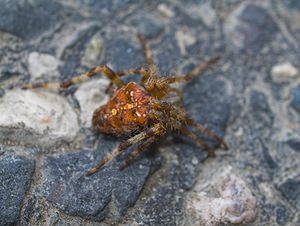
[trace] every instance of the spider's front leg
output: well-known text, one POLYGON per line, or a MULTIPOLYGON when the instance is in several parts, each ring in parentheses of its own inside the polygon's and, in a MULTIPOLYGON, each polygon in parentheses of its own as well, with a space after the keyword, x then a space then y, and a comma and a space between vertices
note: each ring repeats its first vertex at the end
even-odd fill
POLYGON ((81 75, 73 77, 72 79, 59 83, 60 82, 48 83, 41 83, 31 84, 31 83, 23 85, 22 89, 33 89, 37 88, 52 89, 64 89, 68 88, 73 85, 83 82, 89 79, 99 73, 102 73, 108 77, 112 82, 114 84, 118 87, 122 87, 125 84, 117 74, 111 69, 107 66, 106 65, 102 65, 93 68, 87 72, 81 75))
POLYGON ((160 135, 165 133, 165 129, 161 124, 157 123, 152 127, 142 132, 141 132, 125 141, 122 142, 112 153, 107 156, 98 164, 94 167, 89 170, 86 174, 88 176, 93 174, 97 172, 104 166, 114 159, 116 157, 123 151, 127 149, 129 147, 150 137, 160 135))

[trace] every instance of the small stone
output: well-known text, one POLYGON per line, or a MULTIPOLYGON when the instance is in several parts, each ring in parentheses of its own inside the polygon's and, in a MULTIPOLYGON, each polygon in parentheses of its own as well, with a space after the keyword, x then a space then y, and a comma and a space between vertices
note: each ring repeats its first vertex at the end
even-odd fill
POLYGON ((192 160, 192 164, 194 165, 198 165, 199 162, 197 158, 195 157, 193 157, 192 160))
POLYGON ((223 173, 215 173, 211 178, 212 180, 207 184, 202 181, 197 183, 205 184, 205 187, 194 193, 187 199, 186 208, 186 212, 191 225, 204 225, 206 226, 228 224, 228 223, 235 224, 243 223, 244 224, 252 222, 256 217, 256 200, 246 182, 241 178, 233 173, 231 167, 227 167, 229 168, 223 169, 223 173), (212 192, 213 188, 217 188, 217 195, 209 194, 207 192, 212 192))
POLYGON ((30 160, 26 158, 14 156, 10 156, 0 159, 0 179, 1 183, 0 190, 0 218, 1 220, 0 225, 14 225, 17 223, 19 216, 23 199, 30 186, 30 181, 34 172, 35 164, 34 160, 30 160))
POLYGON ((97 32, 91 39, 87 45, 82 60, 83 63, 89 66, 94 66, 98 64, 99 64, 100 59, 104 41, 100 32, 97 32))
POLYGON ((175 35, 176 39, 178 43, 178 45, 180 49, 180 51, 183 56, 187 55, 187 51, 186 48, 196 43, 196 39, 191 33, 191 32, 180 30, 178 30, 175 35))
POLYGON ((234 135, 235 133, 235 136, 240 137, 242 137, 244 133, 244 131, 242 127, 240 127, 235 131, 234 135))
POLYGON ((163 3, 161 4, 159 4, 157 8, 162 14, 163 15, 166 17, 171 18, 175 16, 175 14, 173 10, 165 4, 163 3))
POLYGON ((300 86, 297 86, 293 91, 293 98, 290 104, 290 105, 293 109, 299 113, 300 113, 300 86))
POLYGON ((32 145, 38 145, 47 146, 52 145, 61 141, 72 141, 78 132, 79 128, 77 117, 67 100, 59 95, 48 92, 40 92, 28 90, 12 90, 7 92, 0 100, 0 136, 2 141, 10 140, 11 141, 32 145))
POLYGON ((108 101, 109 97, 105 92, 105 91, 109 84, 108 80, 104 78, 102 78, 95 80, 91 80, 87 82, 82 84, 77 90, 74 95, 75 97, 78 101, 80 106, 81 113, 80 120, 81 118, 81 123, 86 127, 91 127, 92 125, 92 120, 93 112, 99 107, 103 105, 108 101))
POLYGON ((44 54, 36 52, 33 52, 29 54, 28 61, 28 68, 31 75, 31 80, 35 80, 43 76, 47 76, 47 78, 52 77, 58 75, 58 71, 57 70, 60 64, 60 62, 53 56, 48 54, 44 54))
POLYGON ((293 66, 290 62, 286 62, 281 64, 275 65, 273 66, 271 72, 272 77, 275 82, 280 82, 288 80, 297 76, 299 72, 297 68, 293 66))

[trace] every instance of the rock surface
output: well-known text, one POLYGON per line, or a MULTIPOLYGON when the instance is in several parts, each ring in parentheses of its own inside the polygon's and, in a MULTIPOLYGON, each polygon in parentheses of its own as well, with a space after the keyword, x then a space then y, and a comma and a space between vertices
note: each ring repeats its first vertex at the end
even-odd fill
POLYGON ((50 78, 56 77, 58 72, 57 70, 59 65, 59 61, 54 57, 51 55, 47 54, 43 54, 36 52, 31 52, 28 58, 28 64, 29 68, 28 69, 34 81, 39 78, 43 76, 50 78))
POLYGON ((12 225, 18 222, 19 217, 22 203, 29 188, 34 171, 35 165, 35 161, 23 157, 15 156, 8 156, 10 157, 5 157, 0 160, 0 179, 1 183, 0 190, 0 204, 1 202, 0 211, 0 218, 1 220, 0 225, 12 225))
POLYGON ((62 141, 72 141, 78 132, 79 128, 77 117, 74 111, 68 103, 66 99, 56 94, 44 91, 38 92, 27 90, 26 91, 20 90, 14 90, 6 93, 0 101, 0 109, 1 113, 0 120, 0 126, 1 140, 5 141, 7 140, 20 143, 32 145, 32 146, 39 145, 46 147, 62 141))
POLYGON ((80 120, 81 118, 81 123, 86 127, 91 127, 92 125, 92 120, 93 112, 99 107, 103 105, 108 101, 109 97, 109 96, 105 94, 105 91, 109 84, 109 80, 102 78, 101 78, 97 80, 92 80, 85 83, 81 85, 75 93, 74 95, 77 100, 78 100, 80 107, 81 115, 80 120))
MULTIPOLYGON (((1 225, 190 225, 200 221, 202 225, 208 224, 223 225, 234 224, 251 226, 274 225, 300 225, 299 202, 300 140, 299 50, 300 30, 299 1, 293 0, 279 1, 224 1, 170 0, 164 1, 108 0, 102 1, 86 0, 47 1, 43 0, 5 1, 0 2, 0 139, 1 199, 0 213, 1 225), (184 106, 192 117, 225 138, 229 146, 229 151, 216 150, 217 157, 209 160, 205 151, 180 134, 171 134, 163 140, 152 146, 135 162, 123 171, 117 169, 130 149, 98 173, 90 177, 85 177, 85 172, 109 153, 124 139, 96 133, 91 127, 90 119, 95 108, 104 103, 108 97, 104 92, 107 82, 101 75, 84 83, 60 92, 34 91, 22 91, 18 88, 26 81, 57 81, 71 78, 101 64, 107 64, 115 70, 144 67, 144 58, 141 46, 136 36, 141 32, 147 37, 155 59, 162 75, 187 73, 195 66, 216 55, 221 55, 221 60, 203 75, 182 86, 184 97, 184 106), (219 207, 220 212, 210 212, 215 204, 219 207), (229 167, 226 175, 219 172, 229 167), (192 194, 196 193, 197 198, 191 201, 192 194), (6 199, 11 193, 13 198, 6 199)), ((217 142, 195 130, 206 142, 215 147, 217 142)), ((125 81, 140 81, 140 75, 123 77, 125 81)))
POLYGON ((256 216, 256 200, 246 182, 238 176, 234 175, 230 166, 225 169, 221 168, 210 175, 212 179, 204 181, 199 180, 195 187, 196 190, 188 198, 187 196, 186 206, 189 223, 186 225, 208 225, 210 226, 224 224, 246 224, 253 221, 256 216), (217 196, 213 195, 217 192, 217 196))

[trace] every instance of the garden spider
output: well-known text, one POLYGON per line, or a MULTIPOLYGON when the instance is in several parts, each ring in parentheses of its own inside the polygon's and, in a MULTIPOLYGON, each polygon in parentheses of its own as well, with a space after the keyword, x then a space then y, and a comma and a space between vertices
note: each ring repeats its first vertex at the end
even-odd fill
POLYGON ((61 83, 49 83, 27 84, 23 86, 23 89, 43 88, 50 89, 65 89, 75 84, 85 81, 99 73, 106 75, 111 81, 110 87, 114 84, 117 88, 108 103, 96 109, 93 114, 92 125, 97 131, 118 136, 123 135, 134 134, 130 138, 120 143, 121 144, 94 167, 87 172, 87 176, 95 173, 126 149, 133 145, 138 145, 123 163, 120 168, 126 167, 129 163, 143 152, 148 146, 156 141, 163 136, 169 131, 178 131, 188 137, 207 150, 209 156, 215 156, 214 150, 194 133, 187 128, 188 126, 193 127, 205 134, 216 139, 223 148, 227 149, 227 145, 223 139, 207 128, 191 119, 185 110, 182 106, 182 95, 180 90, 170 85, 177 82, 186 82, 201 74, 211 65, 218 61, 219 57, 213 58, 196 67, 190 72, 184 75, 170 76, 159 77, 158 69, 154 62, 152 52, 147 41, 143 35, 137 35, 143 47, 147 66, 146 68, 131 69, 115 72, 106 65, 95 67, 83 74, 61 83), (138 74, 142 76, 140 85, 134 82, 130 82, 126 84, 121 80, 121 76, 133 74, 138 74), (170 97, 175 95, 178 100, 171 102, 170 97))

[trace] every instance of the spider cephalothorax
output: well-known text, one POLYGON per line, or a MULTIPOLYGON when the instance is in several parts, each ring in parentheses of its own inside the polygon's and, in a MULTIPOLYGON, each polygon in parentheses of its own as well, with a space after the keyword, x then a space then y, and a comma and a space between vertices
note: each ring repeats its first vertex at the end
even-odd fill
POLYGON ((87 175, 94 174, 124 150, 133 145, 137 145, 136 149, 129 155, 127 159, 121 167, 122 168, 126 166, 148 146, 166 134, 167 132, 175 130, 180 132, 196 142, 199 145, 205 148, 210 156, 214 156, 214 151, 192 131, 187 128, 192 126, 201 132, 216 139, 225 148, 227 148, 226 143, 216 134, 201 124, 196 122, 189 117, 182 104, 182 95, 180 90, 172 87, 171 84, 178 82, 186 82, 203 73, 208 67, 219 59, 218 57, 211 59, 196 67, 190 73, 183 75, 159 77, 158 69, 154 63, 152 54, 147 41, 142 35, 138 35, 143 46, 147 65, 147 68, 131 69, 115 72, 107 66, 103 65, 93 68, 86 73, 75 77, 70 80, 59 83, 50 83, 28 84, 23 87, 24 89, 39 88, 39 87, 52 89, 63 88, 67 88, 74 84, 84 81, 101 72, 111 80, 110 88, 112 84, 118 87, 108 103, 96 109, 93 115, 92 124, 95 129, 100 132, 117 135, 135 134, 123 142, 97 165, 88 171, 87 175), (138 74, 142 75, 141 84, 130 82, 126 85, 120 77, 126 75, 138 74), (171 102, 170 99, 175 96, 171 102))

